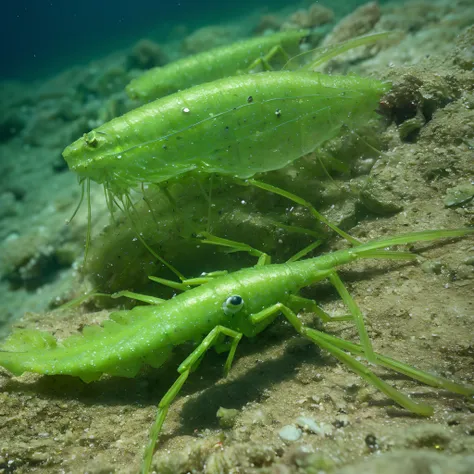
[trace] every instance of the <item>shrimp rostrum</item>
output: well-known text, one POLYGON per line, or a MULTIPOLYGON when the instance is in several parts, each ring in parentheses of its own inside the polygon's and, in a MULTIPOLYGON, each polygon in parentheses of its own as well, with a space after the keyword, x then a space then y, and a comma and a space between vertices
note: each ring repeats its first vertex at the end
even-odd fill
POLYGON ((159 368, 167 360, 173 347, 192 341, 197 341, 197 346, 178 368, 179 376, 159 403, 157 415, 145 451, 142 472, 149 473, 156 443, 170 406, 190 374, 198 365, 205 352, 213 346, 225 346, 228 353, 224 368, 225 373, 229 372, 239 342, 243 336, 252 337, 264 330, 281 313, 298 333, 328 352, 399 405, 418 415, 429 416, 433 411, 432 406, 413 400, 378 377, 360 358, 401 373, 420 382, 466 396, 474 395, 474 387, 462 385, 414 368, 401 362, 374 352, 366 332, 362 314, 337 274, 336 268, 362 258, 412 259, 415 255, 405 252, 387 251, 386 247, 436 239, 460 237, 474 232, 473 228, 466 229, 425 231, 369 242, 349 249, 336 251, 322 256, 300 260, 295 259, 283 264, 271 264, 267 255, 248 246, 206 234, 204 242, 249 252, 259 257, 257 265, 227 274, 224 270, 179 283, 157 278, 153 280, 184 292, 167 301, 128 292, 122 294, 147 302, 150 306, 138 306, 129 311, 113 312, 102 326, 84 328, 83 335, 73 336, 60 342, 48 333, 31 330, 19 330, 8 339, 0 352, 0 364, 17 376, 29 371, 47 375, 66 374, 79 377, 87 383, 96 380, 103 374, 133 378, 144 364, 159 368), (321 310, 314 301, 299 296, 300 288, 328 278, 349 309, 360 338, 361 344, 352 343, 304 325, 295 313, 303 308, 313 311, 324 320, 335 320, 321 310))

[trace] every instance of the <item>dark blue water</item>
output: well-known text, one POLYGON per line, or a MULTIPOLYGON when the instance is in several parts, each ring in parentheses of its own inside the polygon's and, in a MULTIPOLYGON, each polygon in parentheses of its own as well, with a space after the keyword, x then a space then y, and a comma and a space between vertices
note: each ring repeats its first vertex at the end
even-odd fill
MULTIPOLYGON (((293 0, 148 0, 2 0, 0 10, 0 79, 9 78, 33 79, 54 73, 74 64, 85 63, 120 48, 128 47, 141 38, 148 36, 157 41, 166 39, 173 26, 184 24, 190 29, 226 21, 255 12, 266 7, 274 11, 281 7, 299 4, 293 0)), ((336 9, 352 10, 355 6, 365 3, 364 0, 329 0, 320 2, 336 9)))
POLYGON ((273 7, 285 5, 286 0, 274 0, 257 2, 250 0, 240 0, 236 2, 224 2, 216 0, 80 0, 11 0, 1 2, 0 19, 0 38, 2 46, 0 50, 0 77, 17 77, 32 78, 77 62, 84 62, 120 47, 126 47, 137 39, 146 35, 149 30, 162 31, 164 38, 174 25, 181 24, 198 27, 228 19, 237 14, 243 14, 265 4, 273 7))

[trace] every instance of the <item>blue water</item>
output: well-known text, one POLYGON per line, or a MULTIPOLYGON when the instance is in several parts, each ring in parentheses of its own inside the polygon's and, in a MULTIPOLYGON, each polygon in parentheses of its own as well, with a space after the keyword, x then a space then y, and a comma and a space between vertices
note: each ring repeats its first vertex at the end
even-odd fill
MULTIPOLYGON (((65 0, 15 0, 2 2, 0 13, 0 78, 13 78, 32 79, 51 74, 77 63, 85 63, 118 49, 131 46, 135 41, 148 35, 156 40, 165 39, 174 26, 184 24, 190 29, 233 19, 237 16, 244 16, 266 7, 271 10, 298 3, 287 0, 241 0, 224 2, 220 0, 65 0)), ((325 4, 333 8, 339 7, 349 11, 358 5, 366 2, 362 0, 328 0, 325 4)))
POLYGON ((176 24, 183 24, 200 26, 239 14, 244 14, 247 10, 267 4, 273 6, 286 4, 284 0, 256 2, 251 0, 240 0, 236 2, 230 2, 228 7, 223 1, 209 0, 202 2, 195 0, 83 0, 79 1, 67 0, 16 0, 2 3, 0 19, 0 39, 3 46, 0 50, 0 77, 11 77, 41 75, 56 68, 96 57, 101 52, 109 52, 118 47, 125 47, 131 42, 143 36, 150 30, 162 30, 163 36, 176 24))

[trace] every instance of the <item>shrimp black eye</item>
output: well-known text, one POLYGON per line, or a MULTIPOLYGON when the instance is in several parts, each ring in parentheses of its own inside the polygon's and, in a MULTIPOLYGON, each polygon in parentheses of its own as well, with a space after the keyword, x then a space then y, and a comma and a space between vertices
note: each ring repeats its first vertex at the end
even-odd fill
POLYGON ((237 295, 233 295, 233 296, 228 297, 224 303, 223 304, 223 309, 226 315, 233 314, 237 313, 243 306, 244 302, 241 296, 237 295))
POLYGON ((96 147, 100 144, 99 143, 98 139, 94 131, 92 131, 83 135, 86 145, 92 148, 98 148, 96 147))

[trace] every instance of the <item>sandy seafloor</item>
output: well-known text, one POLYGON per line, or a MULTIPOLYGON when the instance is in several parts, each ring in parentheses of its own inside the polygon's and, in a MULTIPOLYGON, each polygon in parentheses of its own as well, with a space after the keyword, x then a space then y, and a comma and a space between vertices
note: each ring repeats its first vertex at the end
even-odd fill
MULTIPOLYGON (((474 132, 474 7, 466 0, 369 5, 350 18, 330 20, 328 13, 309 9, 308 3, 291 19, 295 6, 284 11, 252 13, 245 23, 211 26, 195 33, 177 28, 176 37, 162 45, 147 43, 67 71, 47 81, 32 84, 2 83, 0 137, 0 267, 1 335, 6 335, 13 326, 50 330, 61 339, 87 325, 104 320, 112 309, 101 300, 67 310, 52 309, 98 285, 102 278, 80 271, 86 225, 85 205, 69 226, 64 225, 79 200, 80 189, 62 159, 61 149, 83 133, 131 107, 122 89, 136 70, 195 50, 248 36, 254 30, 279 29, 285 21, 315 27, 327 38, 343 39, 366 32, 399 29, 406 34, 396 45, 351 54, 330 65, 334 72, 350 72, 391 80, 395 87, 384 100, 391 111, 363 141, 375 144, 375 151, 343 137, 325 149, 352 155, 350 171, 334 175, 332 185, 344 190, 348 200, 338 199, 338 219, 326 195, 317 208, 344 224, 352 235, 362 240, 427 229, 473 226, 474 132)), ((158 473, 428 473, 474 473, 474 401, 415 383, 383 370, 375 370, 398 389, 434 406, 434 416, 424 420, 400 409, 328 355, 297 336, 289 325, 280 321, 253 341, 241 341, 231 374, 221 379, 224 356, 209 352, 171 408, 153 463, 158 473), (303 416, 316 424, 319 434, 306 429, 296 441, 282 440, 278 432, 303 416), (233 409, 229 428, 220 427, 216 413, 219 407, 233 409)), ((160 370, 145 370, 134 379, 106 378, 88 385, 73 377, 26 375, 15 377, 0 369, 0 472, 137 473, 157 402, 174 380, 181 354, 160 370)), ((472 382, 474 370, 473 323, 474 244, 473 237, 414 246, 421 259, 416 263, 363 261, 344 268, 340 274, 365 315, 375 350, 458 382, 472 382)), ((324 284, 307 290, 304 295, 316 298, 330 315, 345 312, 335 292, 324 284)), ((97 236, 109 219, 101 189, 92 188, 93 232, 97 236)), ((352 340, 356 335, 351 323, 330 323, 326 330, 352 340)), ((118 264, 105 252, 97 257, 93 271, 108 263, 108 276, 118 264)), ((333 239, 324 250, 345 247, 344 241, 333 239)), ((308 324, 315 324, 312 314, 303 315, 308 324)), ((122 289, 104 283, 103 291, 122 289)), ((113 236, 106 243, 114 247, 113 236)))

